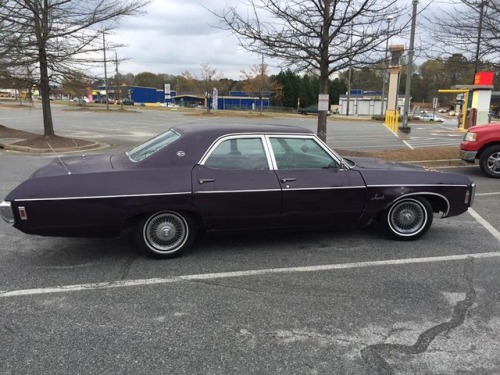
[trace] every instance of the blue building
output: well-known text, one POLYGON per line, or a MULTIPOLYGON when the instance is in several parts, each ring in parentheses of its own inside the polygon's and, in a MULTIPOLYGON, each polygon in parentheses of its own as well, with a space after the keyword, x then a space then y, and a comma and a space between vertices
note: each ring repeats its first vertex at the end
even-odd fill
MULTIPOLYGON (((106 94, 111 99, 121 99, 128 98, 139 104, 154 104, 158 103, 173 104, 185 107, 193 107, 210 105, 211 108, 216 108, 213 104, 213 98, 209 98, 207 104, 204 96, 194 95, 177 95, 177 92, 172 90, 169 95, 166 95, 163 90, 149 87, 131 86, 100 86, 93 93, 93 100, 99 102, 106 98, 106 94)), ((258 93, 248 93, 240 91, 231 91, 228 96, 217 96, 217 110, 257 110, 261 108, 261 101, 262 103, 262 108, 267 109, 270 107, 270 102, 271 92, 264 92, 262 100, 258 97, 258 93)))
MULTIPOLYGON (((131 86, 99 86, 97 90, 93 92, 93 97, 94 101, 99 101, 106 97, 106 92, 110 99, 121 99, 128 98, 132 100, 136 103, 164 103, 172 100, 167 98, 163 90, 149 87, 131 86)), ((176 95, 176 91, 170 91, 170 98, 176 95)))

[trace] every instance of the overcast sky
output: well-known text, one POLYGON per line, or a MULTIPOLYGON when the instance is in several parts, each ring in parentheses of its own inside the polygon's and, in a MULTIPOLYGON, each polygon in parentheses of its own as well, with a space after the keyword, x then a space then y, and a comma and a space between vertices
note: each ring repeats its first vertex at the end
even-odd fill
POLYGON ((237 40, 230 32, 221 30, 211 25, 218 25, 218 20, 206 8, 219 11, 223 9, 225 4, 238 3, 238 1, 204 0, 154 0, 147 8, 147 14, 123 19, 118 27, 106 38, 127 44, 127 47, 117 49, 118 58, 129 58, 130 60, 120 63, 119 70, 122 74, 131 73, 136 74, 145 71, 178 75, 186 71, 196 74, 201 73, 201 64, 206 63, 223 75, 227 78, 240 79, 240 70, 249 70, 250 65, 260 63, 260 57, 246 52, 239 47, 237 40))
MULTIPOLYGON (((128 45, 117 50, 118 58, 129 58, 130 60, 120 63, 118 71, 122 74, 130 73, 137 74, 141 72, 163 73, 175 75, 179 75, 186 71, 196 74, 201 74, 201 64, 206 63, 226 78, 241 79, 241 70, 249 71, 251 65, 259 64, 261 57, 248 53, 239 47, 237 39, 230 32, 213 27, 219 24, 217 18, 210 13, 206 8, 220 12, 226 5, 241 5, 241 1, 235 0, 154 0, 147 8, 147 14, 123 19, 117 29, 108 38, 128 45)), ((399 0, 404 4, 408 4, 408 17, 411 13, 412 0, 399 0)), ((278 69, 272 69, 273 62, 269 61, 272 73, 276 73, 278 69)), ((427 0, 419 0, 419 6, 421 7, 427 0)), ((107 68, 114 73, 114 67, 107 68)))

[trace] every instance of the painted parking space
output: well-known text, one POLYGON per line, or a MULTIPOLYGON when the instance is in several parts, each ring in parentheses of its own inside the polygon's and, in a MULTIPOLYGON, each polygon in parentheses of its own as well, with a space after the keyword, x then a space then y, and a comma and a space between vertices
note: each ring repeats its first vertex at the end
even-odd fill
MULTIPOLYGON (((203 237, 193 251, 185 257, 164 261, 151 260, 138 254, 128 240, 95 240, 61 239, 26 236, 0 223, 0 279, 2 328, 0 362, 5 373, 212 373, 266 373, 367 374, 381 358, 396 373, 500 373, 497 332, 500 327, 497 305, 500 287, 497 275, 500 249, 496 231, 500 230, 498 219, 498 181, 483 178, 475 167, 456 170, 472 176, 479 186, 473 210, 476 214, 435 221, 429 234, 415 243, 388 241, 373 229, 335 233, 234 234, 203 237)), ((328 137, 341 147, 358 135, 350 147, 389 147, 402 142, 379 126, 343 124, 335 127, 328 137)), ((3 191, 27 177, 33 169, 49 162, 47 158, 28 157, 0 151, 1 174, 0 187, 3 191)), ((152 130, 149 122, 135 134, 137 124, 130 123, 121 128, 110 119, 105 123, 114 125, 106 136, 118 140, 129 134, 127 142, 138 141, 152 130)))

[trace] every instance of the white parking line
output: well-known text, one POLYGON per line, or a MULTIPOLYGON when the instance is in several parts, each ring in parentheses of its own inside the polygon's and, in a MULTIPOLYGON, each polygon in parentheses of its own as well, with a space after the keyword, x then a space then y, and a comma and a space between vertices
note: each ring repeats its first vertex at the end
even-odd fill
POLYGON ((479 196, 489 196, 500 195, 500 192, 491 192, 489 193, 477 193, 474 195, 479 196))
POLYGON ((404 140, 403 139, 403 143, 408 147, 413 150, 415 148, 413 147, 409 144, 409 143, 404 140))
POLYGON ((479 215, 476 211, 469 207, 468 211, 473 218, 477 221, 494 237, 500 242, 500 232, 495 228, 488 222, 479 215))
POLYGON ((154 285, 183 282, 188 281, 198 281, 242 277, 246 277, 277 274, 326 271, 384 266, 416 264, 442 262, 457 261, 472 258, 479 259, 500 257, 500 252, 494 252, 434 257, 401 259, 352 263, 347 263, 285 268, 277 268, 254 270, 213 273, 175 276, 168 278, 159 278, 106 282, 73 285, 59 286, 45 288, 27 289, 7 291, 0 291, 0 298, 40 295, 47 294, 107 289, 139 286, 154 285))

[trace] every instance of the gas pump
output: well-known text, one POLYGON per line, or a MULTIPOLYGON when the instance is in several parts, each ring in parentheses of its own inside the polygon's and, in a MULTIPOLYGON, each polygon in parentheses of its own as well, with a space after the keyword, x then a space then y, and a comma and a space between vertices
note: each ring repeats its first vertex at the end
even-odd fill
POLYGON ((477 119, 477 109, 475 108, 469 108, 467 111, 467 115, 466 120, 465 129, 469 129, 471 127, 476 125, 477 119))

